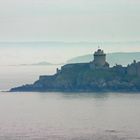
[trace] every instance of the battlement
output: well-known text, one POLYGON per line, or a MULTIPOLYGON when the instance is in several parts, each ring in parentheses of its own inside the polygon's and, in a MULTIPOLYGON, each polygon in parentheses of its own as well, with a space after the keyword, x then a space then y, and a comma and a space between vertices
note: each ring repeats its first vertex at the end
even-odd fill
POLYGON ((99 49, 96 51, 95 50, 94 56, 106 56, 106 55, 103 50, 99 49))

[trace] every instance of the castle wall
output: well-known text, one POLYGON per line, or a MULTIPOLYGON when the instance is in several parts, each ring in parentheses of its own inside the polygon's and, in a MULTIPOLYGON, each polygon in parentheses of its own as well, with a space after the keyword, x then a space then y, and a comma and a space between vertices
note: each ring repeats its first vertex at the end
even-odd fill
POLYGON ((133 63, 127 67, 127 74, 133 76, 140 76, 140 62, 138 63, 133 63))
POLYGON ((43 75, 39 77, 39 80, 42 80, 51 79, 55 76, 51 75, 43 75))
POLYGON ((140 78, 140 61, 137 66, 137 74, 140 78))
POLYGON ((136 69, 137 68, 133 65, 131 65, 127 67, 127 74, 133 76, 137 74, 136 69))

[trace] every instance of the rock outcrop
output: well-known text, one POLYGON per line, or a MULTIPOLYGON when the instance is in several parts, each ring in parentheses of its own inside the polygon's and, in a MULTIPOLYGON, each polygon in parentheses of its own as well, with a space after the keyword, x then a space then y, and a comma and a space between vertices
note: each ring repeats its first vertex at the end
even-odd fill
POLYGON ((93 62, 87 63, 68 64, 63 66, 62 65, 61 71, 57 69, 57 73, 53 75, 47 76, 40 76, 39 80, 30 85, 24 85, 20 87, 13 88, 10 90, 11 92, 22 91, 39 91, 44 92, 52 91, 73 92, 84 92, 89 91, 87 92, 98 91, 105 91, 118 92, 116 91, 125 92, 129 92, 140 91, 140 62, 136 63, 135 61, 131 64, 126 67, 120 66, 122 65, 117 65, 113 67, 109 68, 98 68, 92 69, 91 67, 91 63, 93 62))

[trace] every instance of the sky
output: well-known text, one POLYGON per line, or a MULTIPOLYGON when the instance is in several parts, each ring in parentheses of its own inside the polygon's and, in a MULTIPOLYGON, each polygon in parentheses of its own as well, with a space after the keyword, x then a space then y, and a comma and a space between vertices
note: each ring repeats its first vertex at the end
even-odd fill
POLYGON ((140 0, 0 0, 0 65, 9 64, 18 64, 31 63, 43 61, 48 61, 54 63, 59 63, 64 62, 73 57, 82 55, 87 54, 92 54, 98 47, 99 44, 105 52, 136 51, 140 51, 140 28, 139 29, 140 21, 140 0), (33 44, 30 44, 30 42, 51 42, 96 42, 96 44, 90 45, 85 44, 80 46, 81 45, 59 45, 55 44, 55 47, 47 44, 43 45, 41 44, 37 45, 33 44), (116 44, 106 45, 100 42, 138 42, 138 40, 139 44, 135 45, 135 43, 127 46, 127 44, 114 45, 116 44), (29 42, 29 44, 24 44, 24 42, 29 42), (21 44, 15 43, 17 42, 22 42, 21 44), (7 43, 9 44, 3 44, 3 42, 7 43))
POLYGON ((44 41, 62 41, 67 42, 67 41, 71 42, 86 41, 94 42, 101 41, 138 41, 140 37, 140 27, 139 29, 140 21, 140 0, 0 0, 0 42, 9 42, 44 41))

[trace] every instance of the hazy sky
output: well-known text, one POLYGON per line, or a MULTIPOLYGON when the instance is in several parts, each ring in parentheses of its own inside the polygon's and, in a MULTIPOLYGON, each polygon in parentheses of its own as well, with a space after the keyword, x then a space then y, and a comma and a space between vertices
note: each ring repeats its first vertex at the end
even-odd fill
POLYGON ((140 0, 0 0, 0 41, 94 41, 117 41, 140 40, 140 27, 139 29, 140 21, 140 0))
POLYGON ((139 51, 140 53, 140 42, 136 42, 138 43, 102 43, 104 44, 96 43, 89 43, 91 44, 85 43, 73 43, 75 44, 67 43, 0 43, 0 65, 7 65, 26 64, 35 63, 43 61, 45 61, 53 63, 62 63, 67 61, 67 60, 72 58, 75 57, 88 54, 92 54, 91 55, 97 50, 98 46, 98 45, 106 52, 104 53, 115 52, 134 52, 139 51))
POLYGON ((95 45, 77 45, 73 46, 69 45, 63 45, 63 46, 55 44, 55 47, 51 46, 47 44, 43 45, 27 44, 4 44, 0 43, 0 65, 7 64, 11 64, 32 63, 42 61, 47 61, 55 63, 64 62, 68 59, 77 56, 92 53, 96 50, 99 44, 106 52, 131 51, 140 51, 140 42, 135 44, 123 44, 117 45, 113 44, 109 45, 101 44, 101 42, 116 41, 122 42, 133 41, 140 41, 140 0, 0 0, 0 42, 26 42, 51 41, 74 42, 84 41, 95 42, 100 42, 95 45))

